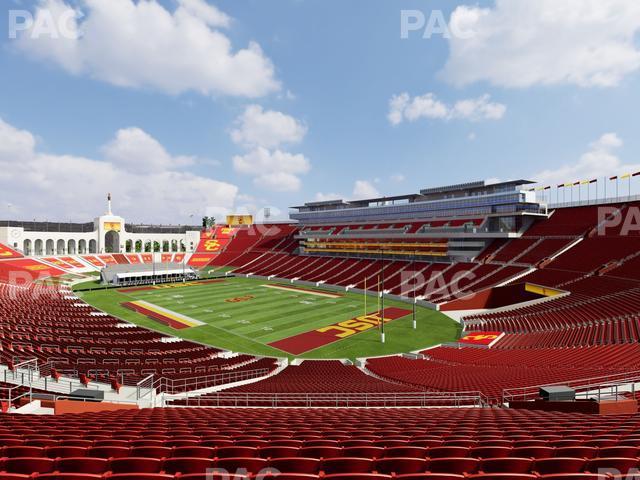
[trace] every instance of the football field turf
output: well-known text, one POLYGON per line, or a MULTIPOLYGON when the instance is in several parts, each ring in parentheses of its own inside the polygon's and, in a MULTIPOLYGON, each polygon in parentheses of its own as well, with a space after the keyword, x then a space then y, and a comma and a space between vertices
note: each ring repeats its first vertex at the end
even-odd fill
POLYGON ((96 290, 78 293, 84 300, 98 308, 130 322, 179 337, 238 352, 269 356, 311 358, 352 358, 406 352, 457 339, 460 329, 458 324, 441 313, 417 306, 417 329, 413 329, 411 305, 397 301, 385 300, 385 317, 397 318, 385 324, 386 344, 381 344, 378 326, 365 325, 367 321, 377 323, 368 315, 378 311, 377 298, 368 296, 366 311, 363 295, 325 290, 263 280, 230 277, 216 281, 205 281, 193 284, 123 289, 96 290), (326 339, 327 335, 333 335, 329 342, 316 348, 284 351, 268 344, 282 345, 313 334, 326 339), (328 331, 318 334, 319 329, 328 331))

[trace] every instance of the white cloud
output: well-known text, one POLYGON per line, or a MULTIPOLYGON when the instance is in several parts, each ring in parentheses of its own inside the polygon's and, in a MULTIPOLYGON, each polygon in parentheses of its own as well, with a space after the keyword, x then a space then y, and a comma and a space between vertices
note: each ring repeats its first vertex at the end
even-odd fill
POLYGON ((612 175, 640 171, 640 164, 626 164, 622 162, 614 151, 622 146, 623 142, 616 133, 606 133, 589 145, 589 149, 584 153, 576 163, 562 165, 556 168, 544 170, 531 177, 541 184, 548 184, 554 186, 561 183, 603 178, 612 175))
POLYGON ((301 181, 298 175, 307 173, 311 167, 309 160, 303 154, 294 154, 279 150, 272 151, 262 147, 257 148, 243 155, 237 155, 233 157, 234 169, 239 173, 254 176, 254 184, 262 188, 273 191, 281 192, 298 191, 301 185, 301 181))
POLYGON ((391 181, 395 182, 396 183, 400 183, 404 181, 405 180, 405 176, 403 174, 397 173, 390 176, 391 181))
MULTIPOLYGON (((359 200, 380 197, 381 194, 371 181, 365 180, 356 180, 353 187, 351 200, 359 200)), ((344 199, 346 197, 339 193, 329 193, 317 192, 315 196, 315 201, 324 201, 344 199)))
POLYGON ((442 73, 447 80, 456 85, 465 85, 479 81, 486 81, 498 86, 515 87, 528 87, 534 85, 572 84, 587 87, 596 86, 605 87, 617 85, 624 77, 640 68, 640 52, 634 38, 640 29, 640 2, 624 0, 599 0, 595 1, 575 0, 496 0, 494 8, 483 8, 476 6, 459 6, 452 12, 450 23, 459 30, 472 33, 464 36, 452 35, 449 40, 450 54, 442 73))
POLYGON ((375 188, 371 182, 364 180, 356 180, 354 185, 353 192, 353 198, 357 200, 359 199, 363 199, 379 197, 380 195, 379 191, 375 188))
POLYGON ((260 105, 250 105, 245 110, 235 121, 236 128, 230 132, 231 139, 249 151, 241 155, 233 156, 233 164, 236 172, 254 177, 253 183, 257 186, 264 189, 279 192, 299 191, 302 183, 299 175, 308 173, 311 168, 311 162, 302 154, 295 154, 277 148, 283 144, 296 144, 302 141, 307 132, 307 126, 293 117, 277 111, 265 111, 260 105))
POLYGON ((121 130, 103 150, 119 157, 117 162, 76 156, 46 153, 39 150, 34 135, 27 131, 18 129, 0 119, 0 195, 15 205, 17 209, 39 219, 87 221, 104 212, 106 192, 112 192, 114 199, 114 210, 131 221, 187 223, 191 214, 198 215, 204 213, 223 215, 233 209, 238 189, 235 185, 186 172, 178 171, 172 167, 182 162, 182 157, 173 157, 154 139, 141 130, 135 129, 121 130), (163 163, 156 164, 146 172, 127 167, 127 154, 135 155, 129 159, 131 163, 139 161, 138 154, 145 149, 131 149, 131 138, 125 132, 135 132, 134 137, 168 156, 163 163))
POLYGON ((207 23, 210 27, 229 27, 231 21, 230 17, 216 7, 203 0, 178 0, 179 7, 175 15, 191 15, 201 19, 207 23))
POLYGON ((317 192, 315 196, 315 201, 328 201, 344 199, 342 195, 337 193, 329 193, 317 192))
POLYGON ((231 131, 231 138, 237 144, 249 147, 259 146, 269 148, 274 148, 284 144, 296 144, 302 141, 307 132, 307 126, 293 117, 278 111, 265 110, 259 105, 249 105, 236 121, 237 128, 231 131))
POLYGON ((298 191, 301 186, 301 180, 295 175, 283 172, 275 172, 273 173, 264 174, 254 178, 253 183, 257 186, 269 190, 277 192, 289 192, 298 191))
POLYGON ((162 169, 164 170, 194 164, 194 158, 184 156, 172 157, 157 140, 139 128, 120 129, 113 140, 102 148, 105 159, 125 170, 137 173, 145 173, 162 169))
POLYGON ((420 96, 412 97, 406 92, 391 97, 389 104, 389 111, 387 118, 392 125, 397 125, 406 120, 412 122, 422 118, 445 120, 452 120, 457 119, 473 121, 488 120, 500 120, 506 112, 506 105, 490 101, 490 95, 486 94, 476 98, 459 100, 450 106, 437 99, 436 95, 430 92, 420 96))
POLYGON ((271 151, 263 147, 259 147, 244 155, 237 155, 233 157, 233 162, 235 170, 239 173, 253 175, 259 175, 269 173, 305 174, 310 170, 311 166, 309 161, 303 154, 293 154, 279 150, 271 151))
MULTIPOLYGON (((273 64, 264 54, 257 43, 251 41, 246 48, 234 50, 228 37, 217 29, 229 26, 230 20, 228 16, 203 0, 180 0, 178 7, 172 12, 167 10, 156 0, 137 1, 129 0, 78 0, 77 18, 61 24, 66 25, 64 35, 33 35, 33 29, 23 32, 14 43, 18 49, 36 59, 54 63, 73 75, 86 75, 114 85, 133 88, 150 88, 171 94, 193 91, 206 95, 224 95, 258 97, 280 89, 279 83, 275 78, 273 64), (78 35, 66 35, 67 30, 78 35)), ((36 19, 52 14, 56 20, 62 18, 72 7, 63 0, 40 0, 36 12, 36 19)))
POLYGON ((467 139, 470 141, 474 141, 477 137, 477 136, 475 132, 471 132, 467 135, 467 139))

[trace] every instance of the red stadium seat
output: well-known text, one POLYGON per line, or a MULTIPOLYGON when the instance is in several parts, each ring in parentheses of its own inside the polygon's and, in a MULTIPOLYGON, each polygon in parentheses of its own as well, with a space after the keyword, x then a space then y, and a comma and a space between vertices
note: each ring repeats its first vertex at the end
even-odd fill
POLYGON ((9 473, 15 473, 29 475, 33 473, 49 473, 53 471, 56 462, 52 459, 47 458, 21 457, 14 457, 12 458, 8 458, 3 461, 2 468, 9 473))
POLYGON ((533 470, 542 475, 558 473, 578 473, 582 471, 586 464, 586 460, 581 458, 559 457, 552 458, 545 458, 536 460, 533 470))
POLYGON ((56 463, 56 470, 65 473, 99 474, 101 474, 107 471, 109 464, 108 459, 84 457, 70 457, 68 458, 61 458, 56 463))
POLYGON ((376 470, 381 473, 398 475, 422 473, 427 471, 428 461, 423 458, 393 457, 391 458, 385 458, 377 460, 376 465, 376 470))
POLYGON ((484 473, 482 474, 476 474, 468 476, 469 479, 486 480, 524 480, 535 479, 540 478, 535 475, 531 474, 513 473, 484 473))
POLYGON ((529 447, 516 447, 511 451, 510 456, 518 457, 523 458, 527 458, 542 459, 554 457, 555 453, 555 449, 551 447, 543 446, 531 446, 529 447))
POLYGON ((130 456, 135 457, 151 458, 160 459, 170 457, 172 456, 173 449, 168 447, 150 446, 152 447, 133 447, 130 452, 130 456))
POLYGON ((396 478, 403 480, 449 480, 464 479, 466 476, 457 474, 435 473, 427 473, 425 474, 414 474, 400 475, 396 478))
POLYGON ((488 458, 492 458, 505 457, 510 456, 512 449, 511 447, 501 446, 493 446, 490 445, 486 446, 481 446, 475 447, 470 449, 469 456, 483 459, 488 458))
POLYGON ((401 447, 392 447, 384 450, 384 457, 401 457, 420 458, 424 458, 428 456, 427 449, 423 447, 411 446, 403 446, 401 447))
POLYGON ((339 473, 325 476, 323 479, 330 480, 391 480, 391 477, 386 475, 371 473, 339 473))
POLYGON ((216 456, 220 458, 240 457, 249 458, 254 458, 258 457, 258 450, 256 447, 242 446, 231 446, 227 447, 222 447, 217 449, 216 456))
POLYGON ((292 457, 296 457, 298 454, 299 447, 289 446, 268 446, 260 448, 259 452, 260 458, 277 458, 292 457))
MULTIPOLYGON (((609 447, 598 448, 598 457, 608 458, 617 457, 624 457, 628 458, 637 457, 640 450, 640 448, 635 446, 613 446, 609 447)), ((588 457, 593 459, 595 457, 588 457)))
POLYGON ((565 447, 557 448, 555 454, 559 457, 565 457, 584 458, 589 459, 594 458, 598 455, 598 450, 596 447, 578 446, 573 447, 565 447))
POLYGON ((433 447, 428 450, 427 456, 432 459, 452 457, 467 457, 469 453, 470 449, 468 447, 454 446, 439 446, 437 447, 433 447))
POLYGON ((342 456, 342 448, 336 447, 330 447, 326 446, 324 447, 318 446, 320 447, 303 447, 298 450, 298 455, 302 457, 313 458, 334 458, 342 456))
POLYGON ((87 449, 87 457, 98 458, 122 458, 129 457, 131 449, 126 447, 114 446, 98 446, 87 449))
POLYGON ((294 473, 315 474, 319 472, 320 466, 320 460, 315 458, 293 457, 284 457, 282 458, 274 458, 269 461, 269 467, 274 468, 283 473, 294 473))
MULTIPOLYGON (((283 480, 317 480, 319 479, 318 475, 313 474, 291 473, 283 473, 271 476, 269 474, 265 474, 262 478, 265 480, 276 480, 274 479, 283 480)), ((203 478, 201 479, 192 479, 195 480, 211 480, 211 478, 203 478)), ((192 480, 190 476, 187 480, 192 480)), ((187 476, 180 478, 187 478, 187 476)))
POLYGON ((213 459, 209 458, 185 457, 178 457, 176 458, 172 458, 166 459, 163 466, 163 470, 167 473, 174 474, 179 474, 206 473, 208 469, 214 468, 215 463, 213 459))
POLYGON ((479 468, 482 473, 505 473, 516 474, 529 473, 533 465, 533 459, 513 457, 505 457, 501 458, 490 458, 482 460, 479 468))
MULTIPOLYGON (((53 473, 49 474, 42 474, 37 476, 36 478, 44 480, 98 480, 103 478, 103 475, 98 475, 78 473, 53 473)), ((2 479, 1 475, 0 479, 2 479)))
POLYGON ((538 478, 546 480, 604 480, 605 477, 601 476, 603 475, 588 473, 568 473, 564 474, 556 474, 544 475, 538 478))
POLYGON ((115 474, 108 477, 109 479, 120 480, 175 480, 173 475, 160 474, 144 473, 125 473, 123 474, 115 474))
POLYGON ((241 470, 251 474, 257 474, 268 466, 267 460, 260 458, 238 457, 233 458, 222 458, 217 461, 216 468, 224 470, 231 473, 241 470))
POLYGON ((448 457, 444 458, 432 458, 428 467, 429 471, 435 473, 447 473, 462 474, 466 473, 468 474, 475 473, 478 469, 480 461, 478 459, 462 457, 448 457))
POLYGON ((322 463, 322 469, 326 475, 341 473, 371 473, 375 464, 373 460, 368 458, 346 457, 340 457, 338 458, 325 459, 322 463))
MULTIPOLYGON (((356 446, 352 447, 347 447, 343 448, 342 454, 346 457, 374 458, 380 458, 385 455, 389 456, 389 452, 394 450, 396 448, 406 448, 404 447, 393 447, 386 449, 381 447, 367 446, 356 446)), ((391 456, 396 456, 392 454, 391 456)), ((396 455, 401 456, 403 455, 396 455)))
POLYGON ((33 458, 38 457, 46 457, 44 448, 40 447, 30 446, 24 446, 9 446, 5 447, 2 451, 2 456, 10 458, 19 457, 29 457, 33 458))
POLYGON ((133 474, 134 473, 138 474, 147 473, 159 473, 162 465, 161 460, 152 458, 136 457, 129 457, 125 458, 117 458, 110 461, 110 469, 114 474, 121 473, 133 474))
POLYGON ((53 447, 46 447, 45 452, 46 456, 50 458, 59 458, 78 457, 82 457, 86 456, 88 448, 84 447, 58 446, 53 447))
POLYGON ((606 458, 598 457, 588 461, 585 471, 593 473, 598 473, 602 470, 610 470, 614 473, 616 471, 623 474, 627 474, 632 469, 636 469, 640 461, 636 458, 612 457, 606 458))

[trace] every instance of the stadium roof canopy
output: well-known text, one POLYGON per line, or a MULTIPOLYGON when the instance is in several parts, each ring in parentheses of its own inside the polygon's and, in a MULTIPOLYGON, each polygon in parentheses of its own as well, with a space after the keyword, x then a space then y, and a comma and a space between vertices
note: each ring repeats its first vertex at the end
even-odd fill
POLYGON ((324 209, 335 207, 358 207, 367 206, 371 204, 381 204, 389 202, 396 202, 405 201, 412 202, 422 200, 427 200, 431 197, 435 197, 446 194, 452 194, 464 192, 470 195, 482 192, 492 193, 510 188, 515 188, 521 185, 527 185, 537 183, 532 181, 523 179, 487 184, 484 180, 480 181, 437 187, 423 189, 417 194, 411 194, 392 196, 387 196, 349 201, 339 199, 324 201, 308 202, 303 205, 289 207, 295 209, 319 208, 324 209))

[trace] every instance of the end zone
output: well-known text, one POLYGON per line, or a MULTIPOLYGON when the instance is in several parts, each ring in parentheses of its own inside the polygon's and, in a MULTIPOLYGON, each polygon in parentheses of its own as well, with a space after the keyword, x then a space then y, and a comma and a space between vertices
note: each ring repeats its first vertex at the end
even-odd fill
POLYGON ((175 329, 182 329, 200 326, 206 323, 199 321, 187 316, 141 300, 121 303, 121 306, 142 314, 165 325, 175 329))
MULTIPOLYGON (((380 312, 378 311, 315 330, 307 332, 273 342, 268 345, 294 355, 302 354, 307 352, 379 326, 381 319, 380 312)), ((410 310, 394 307, 384 308, 383 316, 382 320, 386 323, 403 317, 412 313, 410 310)))

